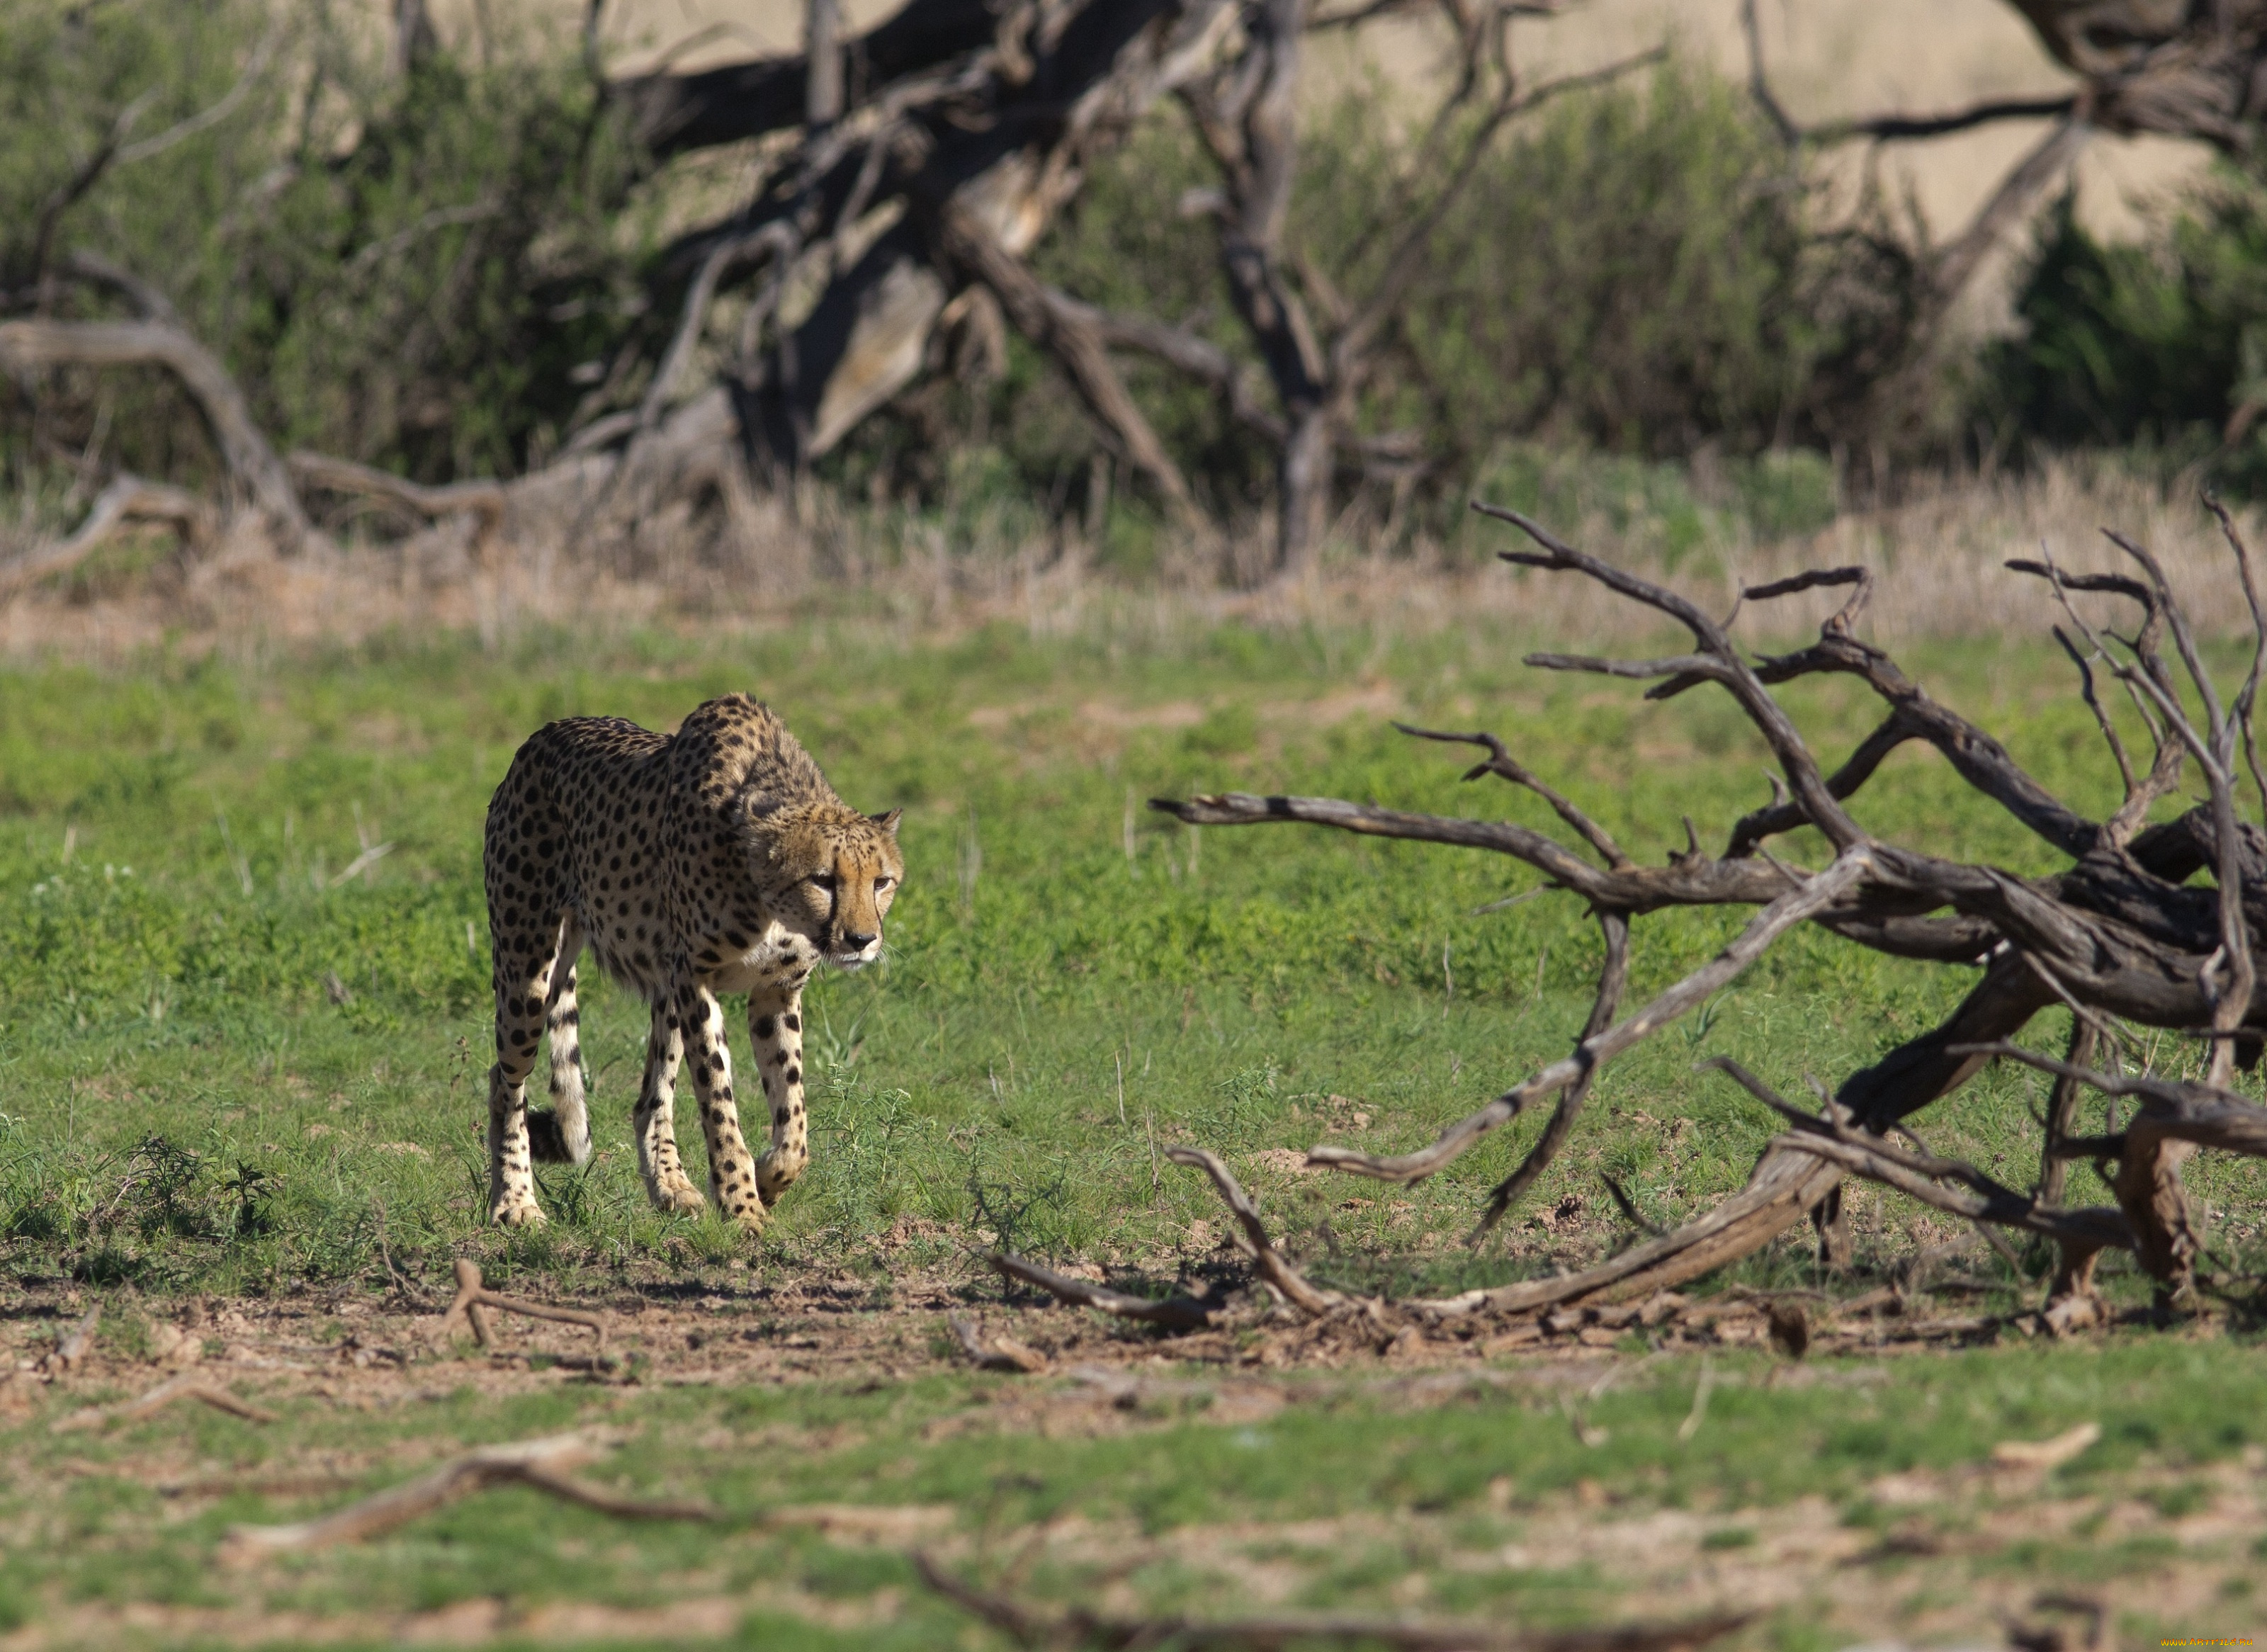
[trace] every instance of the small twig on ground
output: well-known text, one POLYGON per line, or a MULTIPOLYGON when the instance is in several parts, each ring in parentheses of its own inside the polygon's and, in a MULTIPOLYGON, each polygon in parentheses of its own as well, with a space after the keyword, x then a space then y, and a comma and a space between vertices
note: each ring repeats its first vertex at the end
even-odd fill
POLYGON ((1319 1315, 1342 1304, 1346 1299, 1339 1293, 1322 1289, 1311 1284, 1273 1248, 1258 1210, 1222 1162, 1209 1151, 1190 1147, 1166 1148, 1165 1156, 1176 1163, 1206 1171, 1243 1229, 1256 1266, 1263 1279, 1298 1308, 1311 1315, 1319 1315))
POLYGON ((1153 1197, 1161 1188, 1161 1178, 1157 1160, 1158 1156, 1154 1120, 1154 1110, 1145 1094, 1145 1129, 1147 1133, 1151 1184, 1153 1197))
POLYGON ((1038 1286, 1071 1304, 1093 1308, 1116 1317, 1185 1328, 1209 1325, 1221 1306, 1179 1296, 1161 1300, 1133 1296, 1068 1277, 1012 1253, 990 1252, 986 1259, 1003 1275, 1038 1286))
POLYGON ((949 1323, 963 1350, 977 1369, 987 1370, 1010 1370, 1033 1374, 1045 1373, 1051 1364, 1046 1356, 1013 1338, 995 1337, 987 1347, 974 1325, 963 1315, 950 1316, 949 1323))
POLYGON ((160 1384, 134 1399, 114 1406, 85 1407, 58 1419, 53 1426, 55 1433, 107 1426, 147 1416, 179 1400, 194 1400, 245 1421, 264 1424, 275 1421, 274 1414, 199 1378, 194 1373, 182 1373, 160 1384))
POLYGON ((376 1238, 383 1264, 394 1289, 395 1295, 401 1303, 417 1311, 429 1312, 432 1311, 430 1302, 407 1280, 398 1268, 391 1254, 385 1208, 382 1199, 374 1200, 376 1221, 376 1238))
POLYGON ((1695 1435, 1703 1423, 1714 1379, 1713 1362, 1704 1356, 1696 1386, 1692 1405, 1687 1416, 1679 1426, 1676 1437, 1680 1443, 1687 1443, 1695 1435))
POLYGON ((1186 1652, 1273 1648, 1294 1642, 1383 1646, 1402 1652, 1691 1652, 1751 1622, 1753 1613, 1720 1613, 1670 1624, 1626 1626, 1605 1630, 1526 1631, 1505 1626, 1330 1616, 1286 1616, 1203 1622, 1176 1617, 1141 1619, 1104 1618, 1080 1607, 1058 1614, 1039 1611, 1001 1594, 982 1590, 948 1572, 926 1553, 916 1549, 910 1558, 928 1587, 1025 1647, 1134 1648, 1170 1646, 1186 1652))
POLYGON ((267 1554, 316 1549, 379 1535, 470 1494, 500 1485, 519 1484, 620 1518, 712 1521, 718 1516, 708 1506, 687 1501, 639 1501, 569 1479, 561 1471, 595 1459, 604 1447, 586 1434, 568 1435, 481 1448, 450 1460, 425 1476, 374 1494, 312 1521, 272 1526, 239 1525, 231 1531, 224 1553, 226 1558, 243 1562, 267 1554))
POLYGON ((91 1349, 102 1311, 100 1303, 92 1306, 41 1362, 43 1372, 50 1377, 66 1373, 84 1359, 91 1349))
POLYGON ((1649 1236, 1656 1238, 1663 1236, 1667 1230, 1642 1215, 1625 1190, 1613 1176, 1601 1172, 1600 1178, 1618 1210, 1626 1220, 1649 1236))
POLYGON ((592 1331, 604 1348, 608 1335, 605 1320, 595 1313, 536 1303, 490 1292, 484 1288, 481 1269, 471 1259, 459 1258, 453 1266, 459 1290, 444 1316, 444 1329, 461 1313, 469 1324, 477 1342, 485 1349, 495 1347, 494 1333, 483 1311, 491 1309, 551 1321, 583 1326, 592 1331))
POLYGON ((2076 1458, 2101 1438, 2102 1429, 2097 1423, 2086 1422, 2043 1442, 2004 1441, 1994 1445, 1991 1454, 1992 1462, 2000 1467, 2051 1470, 2076 1458))

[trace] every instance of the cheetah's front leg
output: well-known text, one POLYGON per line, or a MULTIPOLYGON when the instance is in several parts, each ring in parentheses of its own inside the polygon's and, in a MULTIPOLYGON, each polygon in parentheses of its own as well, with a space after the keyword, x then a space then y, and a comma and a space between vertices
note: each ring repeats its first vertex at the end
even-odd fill
POLYGON ((740 1129, 731 1082, 730 1061, 721 1004, 705 987, 694 983, 679 989, 677 1009, 699 1101, 710 1163, 710 1192, 722 1215, 749 1230, 760 1230, 764 1221, 764 1201, 759 1198, 753 1159, 740 1129))
POLYGON ((799 986, 791 988, 758 989, 750 995, 750 1025, 754 1054, 769 1103, 771 1128, 769 1146, 756 1164, 757 1184, 764 1205, 773 1205, 802 1172, 807 1162, 807 1123, 803 1088, 802 1024, 799 986))
POLYGON ((684 1045, 675 1004, 666 1000, 653 1008, 647 1059, 638 1102, 634 1115, 640 1171, 653 1204, 665 1213, 687 1214, 700 1210, 707 1202, 684 1173, 674 1134, 673 1105, 675 1083, 684 1045))

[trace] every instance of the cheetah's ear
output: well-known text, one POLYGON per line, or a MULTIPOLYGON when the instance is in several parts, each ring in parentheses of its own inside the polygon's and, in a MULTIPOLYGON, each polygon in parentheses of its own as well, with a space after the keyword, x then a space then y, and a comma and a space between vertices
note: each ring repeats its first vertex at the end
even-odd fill
POLYGON ((868 816, 870 821, 894 839, 903 811, 901 807, 891 809, 882 814, 868 816))

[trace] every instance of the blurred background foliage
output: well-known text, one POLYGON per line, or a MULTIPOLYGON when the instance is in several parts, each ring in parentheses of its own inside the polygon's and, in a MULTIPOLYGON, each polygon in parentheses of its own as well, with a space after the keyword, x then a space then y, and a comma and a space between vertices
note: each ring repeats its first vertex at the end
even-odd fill
MULTIPOLYGON (((1919 473, 2105 446, 2255 492, 2267 472, 2267 180, 2232 163, 2158 210, 2142 243, 2101 245, 2064 202, 2045 217, 2018 276, 2009 335, 1909 373, 1924 297, 1921 261, 1878 204, 1834 208, 1733 84, 1675 59, 1648 77, 1568 93, 1510 126, 1427 245, 1416 290, 1360 401, 1361 431, 1406 433, 1425 462, 1422 479, 1361 490, 1372 539, 1460 540, 1460 503, 1478 488, 1521 502, 1644 518, 1671 557, 1725 527, 1765 538, 1816 528, 1847 500, 1857 455, 1870 490, 1919 473)), ((38 283, 41 256, 91 253, 153 283, 232 371, 278 447, 312 446, 433 482, 518 474, 543 463, 598 413, 634 404, 693 273, 672 236, 744 151, 722 151, 655 165, 627 137, 573 38, 498 0, 470 34, 400 68, 359 11, 326 4, 14 2, 0 37, 0 281, 12 304, 68 318, 124 313, 123 301, 82 285, 38 283), (107 143, 116 151, 82 194, 76 187, 107 143)), ((947 548, 1076 522, 1129 572, 1155 554, 1156 525, 1120 496, 1073 393, 1041 354, 1011 334, 1002 360, 938 358, 935 371, 823 462, 821 479, 848 499, 928 513, 947 548)), ((1172 321, 1248 357, 1203 224, 1185 207, 1210 168, 1178 112, 1163 111, 1101 165, 1033 260, 1045 279, 1097 305, 1172 321)), ((210 486, 220 471, 193 407, 160 373, 76 371, 0 388, 0 460, 26 510, 82 503, 110 468, 210 486)), ((1422 168, 1415 135, 1376 117, 1384 90, 1370 85, 1312 113, 1295 213, 1301 280, 1312 302, 1368 288, 1385 252, 1369 229, 1422 168)), ((1126 378, 1209 510, 1232 524, 1266 508, 1273 458, 1205 389, 1132 356, 1126 378)))
POLYGON ((2257 419, 2267 407, 2267 169, 2256 161, 2244 166, 2223 163, 2200 187, 2160 205, 2146 241, 2104 245, 2083 228, 2066 194, 2043 223, 2016 293, 2017 332, 1991 350, 1978 393, 2000 446, 2133 447, 2157 456, 2168 467, 2203 466, 2239 491, 2256 495, 2267 480, 2267 437, 2257 419))
MULTIPOLYGON (((539 459, 580 395, 573 370, 646 313, 645 276, 661 203, 568 42, 493 6, 485 39, 468 53, 438 51, 389 75, 383 40, 326 4, 274 9, 251 0, 85 5, 21 0, 0 35, 0 278, 13 290, 34 280, 42 224, 117 128, 126 140, 84 195, 55 215, 53 253, 91 252, 156 285, 234 374, 271 439, 354 457, 429 481, 514 473, 539 459), (224 115, 150 154, 136 148, 216 107, 224 115)), ((14 476, 99 449, 139 474, 207 481, 218 470, 192 407, 159 374, 112 373, 37 415, 19 387, 6 392, 0 432, 14 476)), ((50 314, 84 314, 103 301, 56 284, 40 296, 50 314)))

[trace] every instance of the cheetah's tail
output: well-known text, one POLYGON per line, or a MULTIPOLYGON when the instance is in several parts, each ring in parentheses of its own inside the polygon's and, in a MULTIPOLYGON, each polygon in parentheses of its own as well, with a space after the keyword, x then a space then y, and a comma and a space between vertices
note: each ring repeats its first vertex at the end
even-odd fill
POLYGON ((532 1160, 540 1163, 572 1164, 581 1162, 576 1156, 556 1110, 530 1108, 525 1121, 532 1160))

